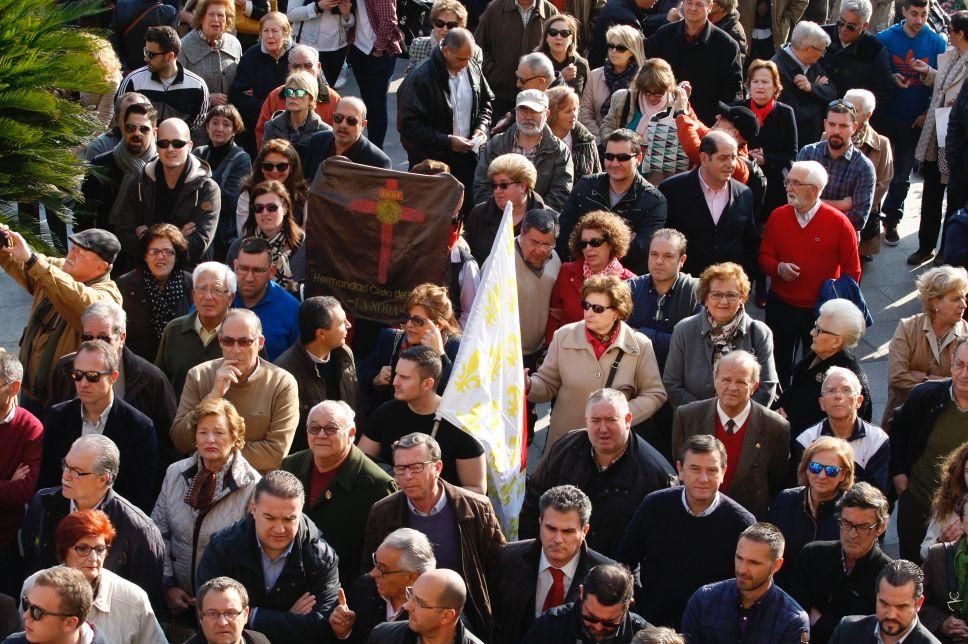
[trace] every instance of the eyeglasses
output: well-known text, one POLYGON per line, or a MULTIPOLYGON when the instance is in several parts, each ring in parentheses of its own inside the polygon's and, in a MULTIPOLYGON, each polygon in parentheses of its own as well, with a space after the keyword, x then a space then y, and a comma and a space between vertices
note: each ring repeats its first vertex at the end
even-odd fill
POLYGON ((828 110, 841 107, 845 108, 851 112, 855 112, 855 107, 852 102, 844 99, 836 99, 828 103, 828 110))
POLYGON ((824 329, 816 324, 812 327, 812 331, 819 335, 824 334, 834 336, 839 336, 839 334, 834 333, 824 329))
POLYGON ((814 184, 803 182, 793 179, 785 179, 783 183, 784 187, 793 188, 797 188, 809 186, 813 186, 814 184))
POLYGON ((392 469, 394 474, 399 476, 404 474, 408 471, 412 474, 418 474, 423 472, 426 465, 437 462, 433 460, 429 460, 427 461, 418 462, 402 465, 394 465, 392 469))
POLYGON ((740 293, 734 291, 726 292, 713 291, 709 293, 708 297, 715 301, 725 301, 730 303, 734 303, 740 301, 740 293))
POLYGON ((605 152, 603 155, 606 161, 614 161, 627 162, 637 157, 637 155, 629 153, 613 153, 605 152))
POLYGON ((411 572, 412 571, 398 570, 384 570, 381 566, 381 564, 377 561, 375 552, 371 556, 373 567, 377 572, 380 577, 387 576, 394 574, 411 572))
POLYGON ((951 371, 953 372, 957 371, 961 371, 968 367, 968 363, 961 361, 953 361, 951 367, 951 371))
POLYGON ((143 52, 144 58, 147 60, 151 60, 155 57, 159 55, 163 55, 167 52, 152 52, 145 48, 144 47, 143 52))
POLYGON ((171 257, 175 255, 174 249, 164 248, 153 248, 147 250, 147 254, 154 257, 171 257))
POLYGON ((822 395, 829 398, 843 397, 846 398, 854 398, 858 393, 847 387, 836 389, 825 389, 822 391, 822 395))
POLYGON ((842 19, 838 19, 836 22, 836 26, 839 28, 846 28, 850 32, 854 32, 860 29, 862 26, 851 23, 849 23, 842 19))
POLYGON ((281 172, 287 172, 290 167, 290 162, 273 163, 264 161, 259 164, 263 172, 270 172, 274 170, 281 172))
POLYGON ((113 342, 113 337, 106 335, 99 335, 81 334, 80 338, 82 342, 87 342, 95 340, 100 340, 110 344, 113 342))
POLYGON ((250 273, 257 276, 262 275, 268 272, 272 267, 252 267, 236 264, 235 269, 236 273, 244 275, 250 273))
POLYGON ((38 621, 42 619, 46 616, 71 617, 75 617, 76 615, 68 613, 63 613, 48 611, 36 605, 34 605, 28 600, 27 596, 22 596, 21 601, 21 608, 22 612, 29 615, 33 621, 38 621))
POLYGON ((612 43, 607 43, 607 50, 614 50, 620 53, 624 53, 629 51, 628 47, 622 44, 612 43))
POLYGON ((454 21, 445 21, 438 18, 433 21, 434 26, 439 29, 447 28, 449 30, 457 28, 460 26, 458 22, 454 21))
POLYGON ((808 463, 807 469, 811 474, 818 475, 822 472, 829 478, 833 478, 839 475, 843 471, 843 467, 832 465, 825 465, 812 461, 808 463))
POLYGON ((586 311, 591 310, 597 314, 601 314, 610 309, 615 307, 609 306, 605 306, 591 303, 583 300, 581 303, 582 308, 586 311))
POLYGON ((604 244, 608 242, 608 239, 603 237, 604 238, 597 238, 586 240, 579 240, 576 245, 579 250, 583 250, 589 246, 595 248, 599 248, 604 244))
POLYGON ((265 211, 272 213, 278 212, 283 207, 279 204, 273 203, 267 203, 265 204, 254 204, 252 209, 254 213, 260 214, 265 211))
POLYGON ((641 93, 648 97, 657 98, 664 96, 668 92, 665 90, 648 90, 641 93))
POLYGON ((837 522, 841 531, 848 534, 852 531, 854 531, 860 536, 868 536, 879 527, 879 523, 868 525, 862 525, 854 524, 843 519, 838 519, 837 522))
POLYGON ((281 93, 283 98, 287 98, 294 97, 300 98, 304 97, 309 93, 307 90, 299 88, 292 88, 286 87, 281 93))
POLYGON ((225 289, 221 289, 213 287, 201 287, 193 289, 193 291, 201 296, 207 296, 216 297, 230 293, 225 289))
POLYGON ((186 146, 191 142, 186 140, 172 139, 160 139, 156 141, 156 146, 161 149, 166 149, 170 146, 180 150, 186 146))
POLYGON ((141 134, 146 135, 152 131, 152 127, 145 125, 138 126, 138 125, 126 123, 124 126, 125 132, 129 134, 132 134, 136 132, 140 132, 141 134))
POLYGON ((558 36, 567 38, 573 35, 573 32, 569 29, 562 29, 548 28, 547 35, 551 37, 558 37, 558 36))
POLYGON ((111 546, 106 545, 90 546, 85 544, 79 544, 70 547, 76 554, 82 558, 86 558, 93 552, 99 557, 105 557, 111 546))
POLYGON ((224 611, 219 611, 212 609, 202 611, 202 618, 211 621, 219 621, 223 618, 230 622, 239 618, 244 612, 236 609, 231 609, 224 611))
POLYGON ((338 124, 342 124, 345 120, 348 125, 352 127, 356 126, 360 123, 360 119, 356 117, 352 116, 348 116, 341 114, 337 113, 332 116, 334 123, 338 124))
POLYGON ((315 63, 310 62, 304 63, 296 63, 290 62, 289 65, 290 69, 297 71, 301 70, 312 71, 315 67, 315 63))
POLYGON ((219 335, 219 344, 226 347, 231 347, 237 345, 241 348, 247 348, 252 346, 257 340, 253 338, 235 338, 228 336, 219 335))
POLYGON ((539 78, 544 79, 547 77, 543 75, 536 75, 529 78, 525 78, 517 74, 516 75, 517 80, 522 86, 534 80, 539 78))
POLYGON ((334 437, 344 431, 344 429, 334 424, 330 424, 323 426, 314 423, 307 426, 307 432, 311 435, 315 436, 321 432, 328 437, 334 437))
POLYGON ((417 606, 424 609, 445 610, 451 609, 450 607, 440 606, 432 606, 427 604, 422 600, 418 598, 414 595, 412 587, 408 586, 406 589, 406 600, 413 603, 417 606))
POLYGON ((555 245, 539 242, 527 237, 522 237, 523 240, 527 242, 530 246, 534 247, 546 252, 549 252, 554 249, 555 245))
POLYGON ((75 369, 71 371, 70 377, 76 382, 80 382, 84 378, 90 383, 95 383, 99 382, 102 376, 109 375, 113 373, 112 371, 82 371, 75 369))
POLYGON ((821 48, 814 45, 808 45, 808 48, 812 49, 816 51, 822 55, 826 53, 826 47, 821 48))
POLYGON ((68 472, 72 478, 80 478, 92 475, 94 472, 83 472, 80 470, 67 464, 66 459, 62 458, 61 463, 62 472, 68 472))
POLYGON ((499 189, 503 191, 508 189, 512 185, 517 184, 521 182, 515 181, 506 182, 492 183, 492 190, 497 190, 499 189))
POLYGON ((415 326, 422 327, 428 320, 419 316, 411 315, 404 318, 404 324, 412 324, 415 326))

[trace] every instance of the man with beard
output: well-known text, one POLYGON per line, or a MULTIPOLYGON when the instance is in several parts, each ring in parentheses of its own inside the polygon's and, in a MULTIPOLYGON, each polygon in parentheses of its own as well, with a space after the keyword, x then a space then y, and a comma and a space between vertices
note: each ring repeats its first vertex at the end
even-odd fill
POLYGON ((773 577, 783 564, 784 537, 778 528, 768 523, 757 523, 745 529, 737 544, 735 558, 735 578, 703 586, 693 594, 684 612, 681 630, 691 644, 713 644, 742 641, 751 642, 810 642, 809 620, 805 611, 785 592, 773 583, 773 577))
POLYGON ((157 157, 155 144, 157 120, 157 111, 146 99, 146 103, 135 103, 128 105, 118 118, 122 139, 114 148, 95 157, 91 162, 92 167, 100 170, 88 173, 81 187, 85 198, 84 205, 78 209, 74 225, 74 230, 82 230, 94 227, 111 230, 111 214, 118 196, 125 185, 140 175, 146 164, 157 157))
POLYGON ((870 212, 875 187, 876 175, 872 162, 859 150, 854 147, 852 137, 859 127, 855 106, 846 100, 836 100, 828 106, 824 124, 824 140, 804 146, 799 153, 798 160, 813 160, 823 165, 828 174, 828 182, 821 195, 822 201, 844 213, 858 232, 862 229, 870 212))

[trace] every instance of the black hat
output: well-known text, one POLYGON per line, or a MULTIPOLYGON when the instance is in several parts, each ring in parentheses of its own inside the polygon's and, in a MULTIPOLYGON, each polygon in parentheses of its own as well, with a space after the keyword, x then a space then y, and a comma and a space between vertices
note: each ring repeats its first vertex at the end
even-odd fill
POLYGON ((718 102, 719 115, 730 122, 738 131, 745 141, 749 142, 758 134, 760 129, 758 120, 754 113, 747 107, 739 106, 730 106, 722 102, 718 102))
POLYGON ((121 244, 115 235, 105 230, 93 228, 81 231, 70 236, 69 240, 79 247, 97 254, 102 259, 109 264, 113 264, 121 250, 121 244))

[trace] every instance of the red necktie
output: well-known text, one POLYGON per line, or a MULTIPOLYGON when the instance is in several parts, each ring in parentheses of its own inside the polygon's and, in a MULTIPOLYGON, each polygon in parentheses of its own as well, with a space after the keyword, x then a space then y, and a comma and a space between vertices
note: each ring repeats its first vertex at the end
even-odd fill
POLYGON ((564 573, 560 568, 550 567, 548 569, 553 579, 552 585, 547 594, 542 609, 542 613, 551 608, 564 604, 564 573))

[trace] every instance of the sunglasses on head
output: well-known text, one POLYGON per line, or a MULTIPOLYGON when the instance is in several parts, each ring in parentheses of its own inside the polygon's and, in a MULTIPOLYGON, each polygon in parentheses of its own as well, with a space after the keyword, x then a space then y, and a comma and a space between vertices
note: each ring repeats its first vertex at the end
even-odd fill
POLYGON ((838 476, 841 472, 843 468, 835 465, 825 465, 812 461, 808 463, 808 470, 811 474, 818 475, 823 471, 827 477, 832 478, 838 476))
POLYGON ((849 23, 842 19, 838 19, 836 22, 836 26, 839 28, 846 28, 850 32, 854 32, 860 29, 860 26, 852 23, 849 23))
POLYGON ((253 212, 258 214, 267 211, 271 213, 275 213, 279 211, 282 207, 281 205, 274 203, 267 203, 263 204, 253 204, 253 212))
POLYGON ((564 29, 548 28, 547 32, 548 36, 555 37, 560 36, 566 38, 572 36, 573 32, 567 28, 564 29))
POLYGON ((160 139, 156 141, 156 146, 161 149, 166 149, 170 146, 172 146, 176 149, 181 149, 188 145, 191 142, 186 140, 172 139, 160 139))
POLYGON ((289 170, 290 166, 289 162, 273 163, 264 161, 259 164, 263 172, 270 172, 274 170, 281 172, 286 172, 289 170))
POLYGON ((586 311, 591 310, 597 314, 601 314, 613 307, 594 304, 583 300, 581 303, 582 308, 586 311))
POLYGON ((590 246, 594 248, 599 248, 608 241, 606 238, 594 238, 596 239, 584 240, 580 240, 576 243, 579 250, 583 250, 587 247, 590 246))
POLYGON ((603 155, 606 161, 614 161, 627 162, 631 160, 637 156, 630 153, 611 153, 607 152, 603 155))
POLYGON ((833 109, 842 107, 845 108, 851 112, 855 112, 855 107, 852 102, 844 99, 836 99, 828 103, 828 109, 833 109))
POLYGON ((455 21, 445 21, 438 18, 433 21, 434 26, 439 29, 446 27, 448 29, 454 29, 459 27, 459 23, 455 21))
POLYGON ((337 124, 342 124, 345 120, 349 126, 354 127, 358 125, 361 121, 356 117, 352 116, 348 116, 337 113, 333 115, 333 121, 337 124))
POLYGON ((614 50, 620 53, 624 53, 629 51, 628 47, 622 44, 612 43, 607 43, 607 50, 614 50))
POLYGON ((76 382, 80 382, 82 379, 86 379, 90 383, 95 383, 99 382, 102 376, 111 374, 111 371, 84 371, 73 369, 70 374, 71 378, 76 382))
POLYGON ((309 93, 307 90, 299 88, 293 88, 285 87, 282 92, 282 97, 285 98, 296 97, 300 98, 304 97, 309 93))
POLYGON ((140 132, 141 134, 146 135, 151 132, 152 127, 145 125, 138 126, 134 124, 130 124, 126 123, 124 127, 126 133, 132 134, 136 132, 140 132))
POLYGON ((510 186, 519 183, 515 181, 507 182, 492 183, 492 190, 507 190, 510 186))

